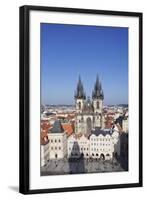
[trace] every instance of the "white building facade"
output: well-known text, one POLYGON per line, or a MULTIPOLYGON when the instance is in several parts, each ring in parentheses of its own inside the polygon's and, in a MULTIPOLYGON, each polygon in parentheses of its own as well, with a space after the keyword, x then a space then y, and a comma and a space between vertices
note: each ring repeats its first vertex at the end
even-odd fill
POLYGON ((86 158, 90 157, 89 156, 89 150, 90 146, 89 144, 89 140, 85 135, 81 135, 80 137, 75 134, 72 134, 68 139, 67 143, 68 149, 68 158, 78 158, 82 156, 86 158))
POLYGON ((52 128, 50 133, 48 133, 48 145, 49 159, 61 159, 67 156, 67 136, 63 129, 59 120, 58 120, 54 122, 54 124, 53 128, 52 128))
POLYGON ((93 158, 101 158, 107 160, 107 159, 111 159, 113 157, 114 147, 113 141, 111 135, 107 133, 106 135, 101 134, 97 135, 93 134, 90 136, 90 156, 93 158))
POLYGON ((78 158, 80 157, 97 159, 100 158, 104 160, 107 160, 112 159, 114 154, 120 155, 120 147, 119 132, 115 129, 102 130, 100 129, 96 129, 92 131, 90 136, 88 137, 87 137, 84 135, 79 136, 79 137, 75 134, 71 135, 68 139, 67 143, 68 149, 68 158, 78 158))

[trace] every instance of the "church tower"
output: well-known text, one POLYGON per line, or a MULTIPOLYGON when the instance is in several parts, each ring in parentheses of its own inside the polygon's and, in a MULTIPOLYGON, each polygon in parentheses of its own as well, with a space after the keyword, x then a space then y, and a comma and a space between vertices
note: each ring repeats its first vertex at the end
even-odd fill
POLYGON ((102 113, 103 106, 103 102, 104 96, 101 84, 99 80, 98 74, 96 80, 94 87, 94 88, 92 92, 93 105, 94 109, 94 113, 102 113))
POLYGON ((76 112, 75 129, 75 133, 80 135, 81 134, 88 136, 91 134, 91 130, 97 127, 102 129, 104 124, 102 110, 103 112, 103 101, 104 97, 102 87, 100 82, 98 76, 97 76, 96 80, 92 94, 92 101, 90 101, 90 97, 89 96, 86 100, 86 95, 83 86, 80 76, 78 81, 77 86, 74 97, 75 99, 76 112))
POLYGON ((75 133, 78 134, 85 132, 84 127, 84 125, 83 112, 86 99, 86 97, 83 86, 80 76, 79 75, 79 79, 77 85, 77 86, 74 97, 75 98, 76 114, 76 118, 75 133))
POLYGON ((86 94, 85 94, 82 82, 80 76, 79 77, 79 78, 77 86, 74 97, 75 98, 75 102, 76 108, 77 113, 82 113, 84 105, 84 103, 86 99, 86 94))
POLYGON ((102 113, 103 107, 103 101, 104 97, 103 90, 101 84, 101 82, 99 80, 98 74, 96 80, 94 87, 94 88, 92 92, 93 105, 95 117, 94 125, 95 127, 99 127, 102 128, 103 126, 103 119, 104 121, 102 113))

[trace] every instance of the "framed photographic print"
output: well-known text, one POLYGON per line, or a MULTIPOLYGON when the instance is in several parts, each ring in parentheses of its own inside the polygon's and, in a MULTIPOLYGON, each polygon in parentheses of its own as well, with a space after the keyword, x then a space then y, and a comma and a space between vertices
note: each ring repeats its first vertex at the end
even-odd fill
POLYGON ((142 186, 142 13, 130 12, 95 10, 68 8, 64 8, 33 6, 22 6, 20 9, 20 192, 24 194, 90 190, 131 187, 138 187, 142 186))

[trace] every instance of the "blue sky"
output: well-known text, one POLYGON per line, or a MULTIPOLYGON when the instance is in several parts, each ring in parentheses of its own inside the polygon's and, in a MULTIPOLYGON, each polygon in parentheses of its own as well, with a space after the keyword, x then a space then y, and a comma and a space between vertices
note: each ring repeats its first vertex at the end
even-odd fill
POLYGON ((79 75, 80 74, 87 96, 91 96, 97 73, 101 81, 104 93, 104 104, 113 104, 128 103, 128 28, 112 27, 86 26, 80 25, 48 24, 41 24, 41 104, 74 104, 74 91, 75 91, 79 75))

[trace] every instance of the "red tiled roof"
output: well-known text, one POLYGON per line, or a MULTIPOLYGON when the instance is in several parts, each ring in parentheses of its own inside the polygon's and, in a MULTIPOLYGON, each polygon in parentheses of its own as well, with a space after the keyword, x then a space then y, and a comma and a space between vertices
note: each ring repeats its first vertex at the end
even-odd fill
POLYGON ((62 123, 62 128, 63 126, 64 132, 65 130, 68 136, 69 136, 73 133, 73 129, 72 124, 64 123, 62 123))
POLYGON ((41 136, 43 139, 46 135, 47 137, 48 131, 46 130, 42 130, 41 128, 41 136))
POLYGON ((43 130, 47 130, 47 131, 53 126, 51 125, 50 124, 48 121, 43 120, 42 122, 41 120, 41 129, 43 130))
POLYGON ((40 136, 41 143, 42 145, 47 144, 48 140, 48 134, 47 136, 48 131, 46 130, 42 130, 41 128, 41 138, 40 136))

